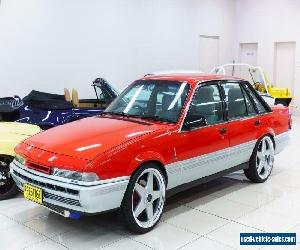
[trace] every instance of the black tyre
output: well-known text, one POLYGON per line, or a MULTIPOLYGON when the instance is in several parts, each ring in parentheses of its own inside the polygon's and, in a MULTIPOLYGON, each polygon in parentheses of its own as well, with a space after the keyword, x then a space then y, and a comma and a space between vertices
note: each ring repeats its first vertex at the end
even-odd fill
POLYGON ((147 163, 140 168, 132 175, 123 199, 121 207, 121 215, 128 229, 134 233, 143 234, 153 229, 159 221, 163 212, 165 203, 166 181, 164 174, 156 164, 152 163, 147 163))
POLYGON ((273 168, 274 160, 275 149, 274 148, 274 143, 271 137, 269 136, 263 136, 257 143, 255 147, 249 162, 249 168, 244 170, 244 172, 247 178, 251 181, 257 183, 262 183, 266 181, 269 177, 273 168))
POLYGON ((10 174, 9 169, 9 165, 13 159, 12 157, 4 156, 0 156, 0 200, 3 200, 11 198, 15 196, 18 192, 17 186, 16 185, 13 179, 10 174))

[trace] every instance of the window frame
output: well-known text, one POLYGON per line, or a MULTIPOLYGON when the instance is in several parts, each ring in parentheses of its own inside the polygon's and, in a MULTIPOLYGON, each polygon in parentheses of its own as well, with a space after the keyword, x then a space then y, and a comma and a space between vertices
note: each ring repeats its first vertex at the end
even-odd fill
POLYGON ((241 83, 244 89, 253 103, 254 106, 256 110, 258 115, 261 115, 266 114, 272 112, 272 110, 271 108, 266 102, 257 92, 253 87, 248 81, 241 81, 241 83), (259 112, 259 110, 253 98, 249 92, 251 91, 257 99, 265 109, 265 112, 259 112), (248 88, 245 87, 246 84, 248 88))
POLYGON ((227 122, 225 114, 225 104, 223 96, 221 82, 218 80, 211 80, 213 81, 202 82, 198 83, 193 92, 192 96, 188 105, 186 111, 182 124, 180 131, 182 132, 193 131, 209 127, 225 123, 227 123, 227 122), (199 88, 207 86, 209 86, 210 85, 216 85, 217 89, 218 89, 220 98, 221 106, 222 120, 219 122, 212 124, 208 124, 204 126, 201 126, 193 128, 188 130, 184 129, 184 125, 188 116, 189 112, 191 108, 191 105, 199 88))
POLYGON ((259 113, 259 112, 252 97, 247 91, 247 90, 241 81, 240 85, 242 92, 242 93, 244 97, 244 102, 246 106, 247 113, 248 113, 247 117, 249 117, 249 118, 257 116, 259 113), (250 102, 250 103, 253 107, 255 112, 255 114, 250 114, 249 111, 247 104, 246 98, 248 98, 250 102))

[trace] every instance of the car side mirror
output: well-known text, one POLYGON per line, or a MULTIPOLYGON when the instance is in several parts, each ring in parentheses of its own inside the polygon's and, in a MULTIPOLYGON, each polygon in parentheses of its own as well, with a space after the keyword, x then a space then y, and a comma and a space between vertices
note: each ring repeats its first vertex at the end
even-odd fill
POLYGON ((205 117, 203 116, 190 116, 192 117, 187 117, 187 118, 184 123, 183 126, 185 130, 191 130, 195 128, 202 127, 207 125, 207 121, 205 117))

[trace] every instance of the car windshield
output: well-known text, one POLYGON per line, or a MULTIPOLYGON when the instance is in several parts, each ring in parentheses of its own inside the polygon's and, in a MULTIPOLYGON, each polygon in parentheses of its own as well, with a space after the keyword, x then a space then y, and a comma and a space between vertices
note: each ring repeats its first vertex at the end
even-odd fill
POLYGON ((136 117, 144 119, 154 120, 166 122, 176 123, 180 115, 189 90, 189 84, 185 82, 184 83, 176 81, 158 80, 140 80, 135 82, 123 91, 104 112, 104 114, 120 115, 125 116, 136 117))

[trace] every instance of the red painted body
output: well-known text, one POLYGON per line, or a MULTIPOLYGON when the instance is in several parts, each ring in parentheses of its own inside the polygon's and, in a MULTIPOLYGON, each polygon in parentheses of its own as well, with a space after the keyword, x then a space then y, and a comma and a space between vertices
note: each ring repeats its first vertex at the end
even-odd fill
POLYGON ((148 76, 143 79, 151 79, 184 81, 189 83, 191 88, 182 113, 176 125, 162 122, 140 120, 133 118, 141 123, 132 122, 125 119, 112 119, 104 116, 84 119, 54 128, 34 136, 28 139, 16 147, 16 152, 26 157, 29 162, 46 166, 86 172, 95 172, 101 180, 124 176, 130 176, 143 162, 155 161, 163 166, 209 153, 257 139, 266 134, 274 136, 289 130, 289 109, 284 107, 275 107, 272 112, 262 115, 258 115, 253 118, 239 120, 206 127, 194 131, 180 132, 188 104, 198 83, 212 80, 233 79, 217 75, 179 75, 175 76, 148 76), (226 128, 227 132, 223 135, 218 131, 222 128, 226 128), (258 118, 261 122, 258 127, 253 124, 258 118))

